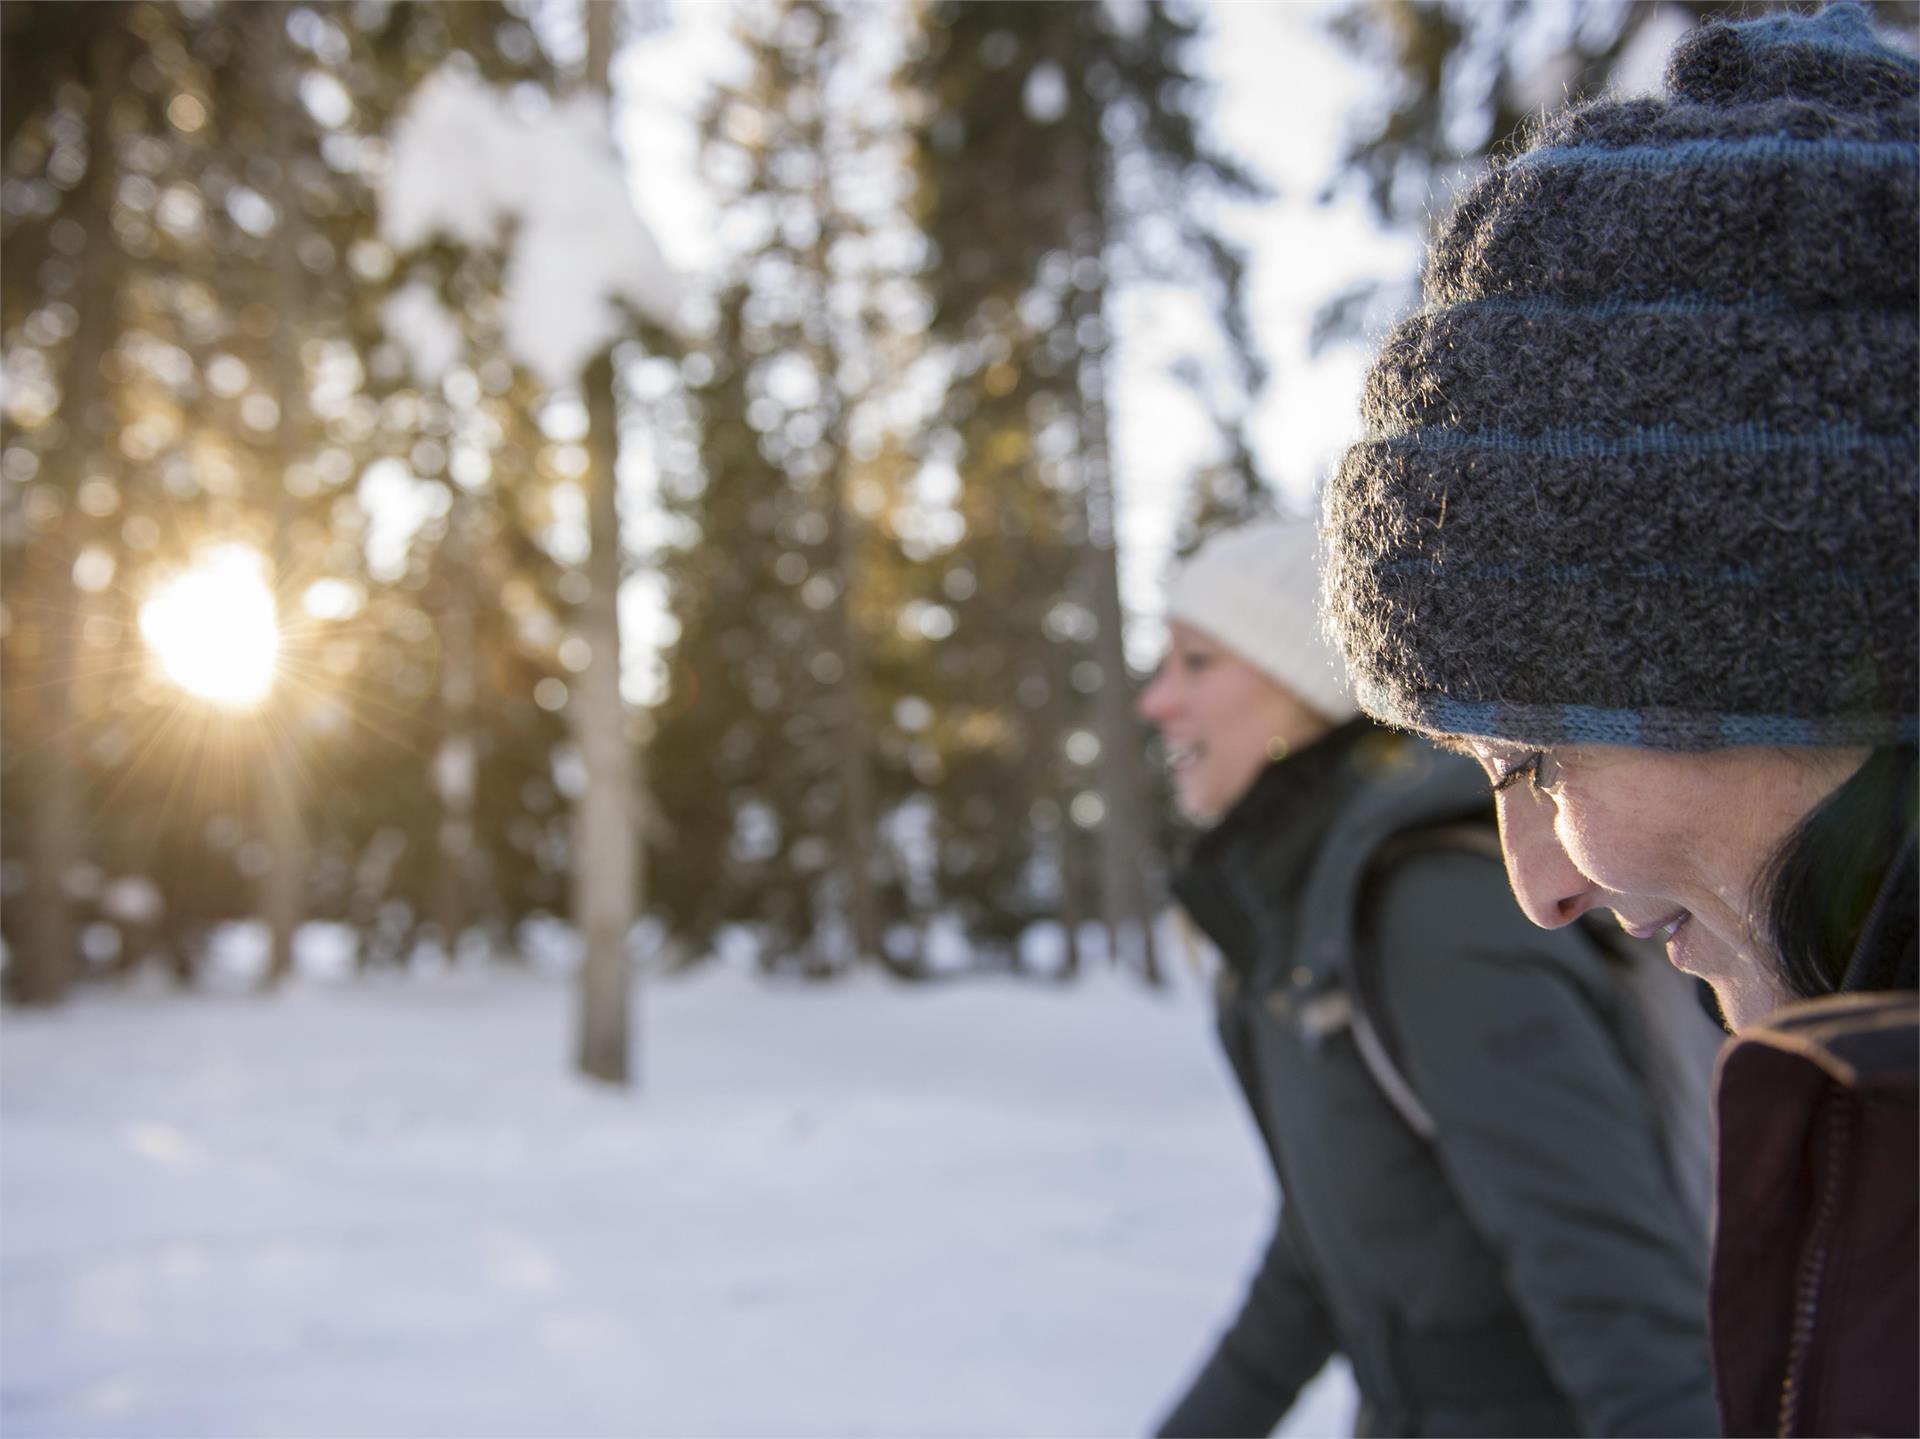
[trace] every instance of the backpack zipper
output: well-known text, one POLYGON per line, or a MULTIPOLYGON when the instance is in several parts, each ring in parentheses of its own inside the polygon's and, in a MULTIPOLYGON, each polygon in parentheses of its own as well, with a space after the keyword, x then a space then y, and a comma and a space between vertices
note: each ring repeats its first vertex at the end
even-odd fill
POLYGON ((1835 1085, 1828 1091, 1828 1124, 1813 1225, 1797 1269, 1787 1365, 1780 1393, 1778 1431, 1782 1439, 1795 1433, 1805 1386, 1824 1273, 1839 1212, 1840 1189, 1846 1149, 1851 1139, 1852 1106, 1847 1092, 1835 1085))

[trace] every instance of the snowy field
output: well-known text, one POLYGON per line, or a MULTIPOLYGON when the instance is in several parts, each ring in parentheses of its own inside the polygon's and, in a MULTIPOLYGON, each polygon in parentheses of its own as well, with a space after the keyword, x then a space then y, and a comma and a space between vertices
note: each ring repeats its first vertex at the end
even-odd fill
MULTIPOLYGON (((569 1078, 570 989, 527 974, 484 972, 294 987, 279 997, 92 994, 51 1015, 8 1015, 0 1048, 0 1431, 28 1435, 1125 1435, 1146 1432, 1229 1313, 1269 1224, 1270 1186, 1196 995, 1153 996, 1108 977, 1065 991, 989 981, 913 991, 872 982, 813 989, 762 986, 724 971, 652 985, 642 998, 646 1085, 631 1096, 569 1078)), ((1354 1401, 1345 1372, 1331 1368, 1282 1432, 1347 1433, 1354 1401)))

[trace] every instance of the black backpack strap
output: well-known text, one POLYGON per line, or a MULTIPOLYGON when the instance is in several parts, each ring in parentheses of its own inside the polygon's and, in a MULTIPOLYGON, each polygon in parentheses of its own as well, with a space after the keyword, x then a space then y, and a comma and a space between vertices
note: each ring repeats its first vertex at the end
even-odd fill
POLYGON ((1502 863, 1499 836, 1485 824, 1465 822, 1425 827, 1396 835, 1375 851, 1357 899, 1360 909, 1355 929, 1355 941, 1346 957, 1346 988, 1352 1000, 1351 1029, 1358 1052, 1378 1088, 1414 1134, 1429 1143, 1437 1136, 1437 1125, 1404 1072, 1401 1044, 1385 1001, 1372 924, 1373 902, 1383 878, 1401 863, 1422 854, 1444 852, 1473 854, 1502 863))

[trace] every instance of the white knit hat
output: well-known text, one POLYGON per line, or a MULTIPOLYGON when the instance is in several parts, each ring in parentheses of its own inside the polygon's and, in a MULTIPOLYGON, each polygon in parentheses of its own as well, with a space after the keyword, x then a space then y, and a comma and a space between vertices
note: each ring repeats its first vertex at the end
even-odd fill
POLYGON ((1325 639, 1319 619, 1320 555, 1314 523, 1307 519, 1270 519, 1252 522, 1211 536, 1176 572, 1167 589, 1166 618, 1201 629, 1294 694, 1299 700, 1332 723, 1343 723, 1358 713, 1338 651, 1325 639))

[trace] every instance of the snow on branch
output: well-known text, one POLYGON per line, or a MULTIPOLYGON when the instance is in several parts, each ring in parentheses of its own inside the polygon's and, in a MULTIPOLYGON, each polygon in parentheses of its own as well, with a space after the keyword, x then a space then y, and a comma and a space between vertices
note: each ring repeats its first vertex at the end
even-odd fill
MULTIPOLYGON (((555 389, 577 381, 586 364, 627 329, 620 302, 671 331, 681 329, 680 289, 651 231, 634 211, 603 98, 592 93, 573 94, 534 116, 517 109, 506 94, 469 75, 444 69, 425 81, 393 129, 390 165, 380 185, 380 226, 383 239, 404 253, 439 238, 469 248, 508 248, 503 297, 504 338, 510 356, 555 389)), ((412 320, 431 322, 424 305, 413 302, 389 313, 418 368, 428 354, 437 363, 445 354, 445 343, 416 343, 406 331, 412 320)))
POLYGON ((422 279, 412 280, 389 296, 381 307, 384 327, 400 343, 407 356, 414 383, 425 386, 435 386, 459 360, 466 340, 456 315, 442 303, 432 286, 422 279))

